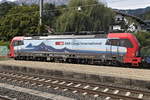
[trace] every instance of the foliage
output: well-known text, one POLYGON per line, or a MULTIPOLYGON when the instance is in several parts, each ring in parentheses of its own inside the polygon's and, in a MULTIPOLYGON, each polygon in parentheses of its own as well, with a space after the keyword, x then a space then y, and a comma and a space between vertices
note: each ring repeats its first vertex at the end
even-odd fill
POLYGON ((16 4, 12 2, 3 2, 5 3, 1 3, 0 6, 0 17, 1 17, 7 14, 8 11, 12 8, 16 6, 16 4))
POLYGON ((56 19, 56 17, 60 15, 60 13, 57 9, 56 11, 56 6, 53 4, 45 3, 47 4, 44 4, 43 18, 43 22, 46 26, 47 25, 51 27, 55 25, 53 24, 56 19))
POLYGON ((9 42, 1 41, 0 42, 0 46, 5 46, 9 47, 9 42))
POLYGON ((53 24, 57 17, 55 16, 59 16, 61 13, 59 11, 55 11, 56 8, 55 5, 51 4, 44 4, 43 19, 44 19, 43 22, 44 24, 41 26, 39 26, 39 9, 38 5, 24 5, 20 6, 12 3, 13 4, 10 4, 6 2, 6 5, 5 3, 0 5, 0 10, 5 10, 1 12, 0 13, 4 13, 3 14, 0 19, 0 39, 3 40, 9 40, 13 37, 15 36, 30 35, 44 35, 41 33, 47 33, 45 26, 45 25, 51 28, 52 27, 56 26, 53 24), (5 5, 7 6, 4 6, 5 5))
POLYGON ((135 34, 137 38, 140 43, 141 47, 141 54, 145 56, 145 55, 149 55, 150 57, 150 33, 148 32, 139 32, 135 34))
POLYGON ((42 32, 40 33, 46 32, 47 34, 46 27, 48 31, 50 29, 55 29, 55 30, 60 32, 71 31, 107 31, 109 28, 109 24, 111 24, 113 17, 113 12, 110 8, 104 7, 106 6, 98 2, 98 0, 71 0, 67 6, 66 5, 56 6, 52 4, 44 4, 43 22, 43 26, 39 26, 39 9, 38 5, 26 5, 18 6, 20 5, 5 3, 7 4, 0 5, 1 10, 5 9, 2 13, 3 13, 0 19, 0 39, 6 41, 11 39, 12 37, 16 36, 33 35, 31 34, 37 35, 41 35, 37 32, 42 32), (80 11, 76 9, 80 6, 83 6, 80 11), (86 6, 88 5, 93 5, 91 6, 86 6))
POLYGON ((23 6, 17 6, 8 11, 8 12, 5 16, 0 19, 0 38, 4 40, 8 40, 17 35, 17 36, 31 34, 38 33, 38 21, 39 17, 38 10, 38 6, 34 5, 30 6, 25 5, 23 6))
POLYGON ((148 46, 146 47, 141 49, 141 55, 144 56, 150 56, 150 46, 148 46))
POLYGON ((140 43, 140 44, 142 48, 148 46, 150 46, 150 33, 148 32, 139 32, 135 34, 140 43))
POLYGON ((150 11, 147 12, 141 15, 141 17, 145 20, 150 20, 150 11))
POLYGON ((150 20, 150 11, 146 13, 144 17, 146 20, 150 20))
POLYGON ((96 0, 71 0, 69 3, 69 4, 66 9, 68 9, 69 10, 65 10, 63 14, 57 19, 56 26, 56 30, 60 32, 71 31, 108 31, 109 27, 109 26, 111 23, 113 18, 113 14, 112 10, 106 7, 102 4, 100 3, 96 0), (79 7, 81 7, 81 10, 78 10, 79 7), (92 5, 93 6, 88 6, 88 5, 92 5))

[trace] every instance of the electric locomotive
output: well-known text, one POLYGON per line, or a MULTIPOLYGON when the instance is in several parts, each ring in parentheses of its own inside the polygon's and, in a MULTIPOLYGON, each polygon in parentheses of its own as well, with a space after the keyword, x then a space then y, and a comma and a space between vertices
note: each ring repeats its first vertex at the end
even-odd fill
POLYGON ((122 65, 120 64, 126 65, 139 66, 141 63, 141 57, 139 57, 139 50, 140 52, 139 44, 136 38, 133 34, 129 33, 110 33, 105 37, 101 37, 101 36, 97 34, 93 35, 55 35, 45 36, 25 37, 14 37, 11 42, 10 45, 10 57, 12 57, 18 60, 28 60, 49 61, 62 62, 77 63, 95 64, 112 65, 122 65))

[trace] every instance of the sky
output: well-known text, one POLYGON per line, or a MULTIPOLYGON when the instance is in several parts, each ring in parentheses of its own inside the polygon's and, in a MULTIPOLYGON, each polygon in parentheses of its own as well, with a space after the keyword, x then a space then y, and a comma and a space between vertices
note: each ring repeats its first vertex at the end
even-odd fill
POLYGON ((107 6, 112 7, 110 8, 124 9, 131 9, 144 8, 150 6, 150 0, 104 0, 107 2, 107 6))
MULTIPOLYGON (((150 6, 150 0, 101 0, 106 3, 108 7, 120 9, 131 9, 144 8, 148 6, 150 6)), ((8 0, 11 1, 16 1, 14 0, 8 0)))

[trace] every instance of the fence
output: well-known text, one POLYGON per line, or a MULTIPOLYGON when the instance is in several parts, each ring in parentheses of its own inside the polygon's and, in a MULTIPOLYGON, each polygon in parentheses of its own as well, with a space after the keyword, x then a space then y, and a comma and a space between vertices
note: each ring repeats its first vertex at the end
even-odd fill
POLYGON ((7 46, 0 46, 0 57, 7 57, 8 55, 8 53, 9 51, 7 46))

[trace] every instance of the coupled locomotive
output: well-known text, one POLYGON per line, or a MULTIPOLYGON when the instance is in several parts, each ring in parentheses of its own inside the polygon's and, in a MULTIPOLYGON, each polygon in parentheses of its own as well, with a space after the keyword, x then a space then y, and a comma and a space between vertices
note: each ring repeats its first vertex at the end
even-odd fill
POLYGON ((139 44, 136 38, 133 34, 129 33, 109 33, 105 38, 98 35, 56 35, 46 36, 26 37, 14 37, 12 40, 10 44, 10 57, 12 57, 18 60, 28 60, 49 61, 62 62, 79 63, 94 64, 113 65, 122 65, 120 64, 127 65, 138 66, 142 63, 142 59, 143 58, 139 57, 139 53, 140 49, 139 44))

